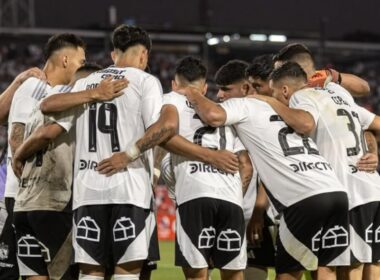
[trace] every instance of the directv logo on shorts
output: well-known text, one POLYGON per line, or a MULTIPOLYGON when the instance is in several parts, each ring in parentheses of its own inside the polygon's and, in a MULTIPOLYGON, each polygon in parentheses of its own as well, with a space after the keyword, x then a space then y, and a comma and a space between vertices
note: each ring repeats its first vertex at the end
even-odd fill
POLYGON ((97 163, 97 162, 89 160, 85 161, 87 160, 80 159, 80 165, 79 169, 82 170, 88 169, 93 170, 95 170, 98 164, 97 163))
MULTIPOLYGON (((195 172, 208 173, 218 173, 224 175, 231 175, 227 173, 211 165, 203 163, 191 163, 190 166, 191 167, 190 174, 197 173, 195 172)), ((232 175, 234 174, 230 174, 232 175)))
POLYGON ((315 169, 323 171, 326 170, 332 170, 331 166, 329 163, 325 162, 308 162, 310 163, 304 162, 300 162, 297 164, 290 164, 290 167, 292 167, 294 172, 296 173, 300 171, 301 172, 303 172, 315 169))

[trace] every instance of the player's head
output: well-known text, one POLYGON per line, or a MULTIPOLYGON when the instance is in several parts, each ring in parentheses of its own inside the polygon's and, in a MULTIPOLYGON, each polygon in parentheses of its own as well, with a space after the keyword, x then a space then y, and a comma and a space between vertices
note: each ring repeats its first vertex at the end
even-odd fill
POLYGON ((231 60, 224 65, 219 68, 215 75, 215 81, 219 89, 217 95, 217 96, 220 101, 224 101, 230 98, 247 96, 249 94, 253 94, 253 90, 246 78, 245 73, 249 63, 239 60, 231 60))
MULTIPOLYGON (((51 70, 60 72, 56 74, 62 79, 59 83, 65 84, 69 83, 78 68, 82 66, 85 62, 85 44, 82 39, 75 35, 67 33, 51 36, 46 44, 44 49, 46 62, 50 65, 48 69, 53 69, 51 70)), ((49 80, 49 74, 48 77, 49 80)))
POLYGON ((289 100, 293 93, 307 86, 307 77, 306 72, 302 69, 300 65, 294 62, 287 62, 277 68, 271 73, 270 78, 270 87, 272 88, 274 97, 283 103, 287 105, 289 104, 289 100))
POLYGON ((185 88, 192 87, 198 89, 202 94, 206 94, 207 90, 207 85, 206 81, 207 75, 207 69, 203 63, 199 59, 189 56, 187 56, 178 61, 175 71, 174 79, 172 82, 172 87, 173 91, 180 91, 185 88))
POLYGON ((295 43, 294 44, 290 44, 281 49, 273 58, 275 64, 275 68, 279 67, 283 63, 290 61, 298 63, 310 76, 314 74, 315 70, 315 65, 313 56, 311 52, 305 44, 295 43))
POLYGON ((95 63, 85 63, 84 65, 77 69, 76 73, 75 74, 69 84, 73 86, 77 80, 84 78, 93 73, 102 69, 103 68, 99 65, 95 63))
POLYGON ((255 58, 252 63, 246 70, 246 77, 255 91, 259 94, 270 96, 272 96, 272 90, 269 86, 269 77, 274 68, 273 54, 265 54, 267 55, 262 55, 255 58))
POLYGON ((133 67, 144 70, 146 69, 148 62, 148 56, 151 49, 151 41, 147 32, 139 27, 129 26, 124 24, 117 27, 114 31, 112 37, 112 41, 114 49, 111 55, 115 65, 122 67, 133 67))

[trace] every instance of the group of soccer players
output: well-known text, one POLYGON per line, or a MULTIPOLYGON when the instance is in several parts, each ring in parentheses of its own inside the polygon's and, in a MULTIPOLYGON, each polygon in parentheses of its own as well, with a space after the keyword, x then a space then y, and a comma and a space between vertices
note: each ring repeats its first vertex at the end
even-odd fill
POLYGON ((275 267, 277 279, 301 279, 304 270, 312 271, 313 279, 380 279, 380 177, 377 172, 377 144, 372 132, 380 130, 380 118, 356 104, 352 96, 361 96, 369 93, 368 83, 358 77, 331 69, 316 71, 312 53, 302 44, 292 44, 281 49, 278 54, 256 57, 251 64, 237 60, 230 61, 217 71, 215 81, 219 89, 216 102, 207 98, 207 69, 200 59, 189 57, 182 58, 176 66, 171 93, 163 94, 159 80, 145 71, 152 45, 147 32, 140 28, 122 25, 114 30, 112 38, 114 49, 111 54, 114 64, 106 68, 85 64, 85 45, 81 39, 71 33, 52 36, 45 46, 46 64, 42 70, 35 68, 22 72, 0 97, 1 111, 0 120, 9 124, 9 148, 5 200, 7 216, 0 238, 0 279, 18 279, 19 275, 32 280, 59 279, 113 279, 117 280, 148 279, 159 257, 153 190, 155 179, 161 175, 166 182, 176 203, 176 231, 175 264, 182 267, 186 279, 207 279, 212 268, 220 269, 221 279, 267 279, 267 267, 275 267), (169 152, 163 159, 163 149, 169 152))

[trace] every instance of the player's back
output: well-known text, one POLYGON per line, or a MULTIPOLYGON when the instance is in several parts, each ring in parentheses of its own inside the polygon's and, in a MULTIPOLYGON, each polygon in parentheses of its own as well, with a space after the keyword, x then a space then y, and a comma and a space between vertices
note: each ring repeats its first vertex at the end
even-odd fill
POLYGON ((311 137, 315 140, 320 152, 332 165, 334 170, 342 184, 348 188, 349 194, 355 194, 355 198, 350 199, 350 207, 373 200, 380 200, 380 177, 377 173, 375 174, 359 171, 356 167, 357 163, 367 150, 366 144, 363 131, 367 128, 372 121, 374 115, 363 108, 357 105, 351 95, 342 87, 334 83, 329 83, 325 89, 306 89, 295 93, 291 99, 290 106, 297 108, 304 108, 312 114, 317 121, 316 128, 311 137))
POLYGON ((124 90, 124 94, 110 101, 93 103, 84 106, 84 110, 79 113, 76 124, 77 135, 75 169, 74 207, 89 204, 107 204, 112 203, 116 204, 129 203, 145 208, 149 208, 152 194, 150 176, 150 151, 145 152, 142 156, 128 166, 128 169, 109 177, 99 174, 95 169, 100 161, 111 156, 115 152, 123 151, 143 136, 146 129, 158 119, 162 103, 162 92, 160 83, 155 77, 136 68, 118 68, 112 66, 92 74, 86 78, 78 81, 73 90, 78 91, 97 87, 101 80, 110 77, 117 79, 127 78, 129 82, 128 87, 124 90))
MULTIPOLYGON (((228 174, 218 169, 211 165, 197 161, 191 161, 184 157, 172 153, 172 160, 176 181, 175 194, 176 192, 176 202, 180 204, 199 197, 210 197, 218 199, 227 200, 236 204, 242 207, 242 188, 239 174, 228 174)), ((228 126, 224 126, 217 128, 211 127, 204 124, 184 95, 174 92, 172 92, 164 95, 164 104, 170 104, 176 106, 179 117, 179 134, 189 141, 204 147, 217 150, 228 150, 234 152, 245 149, 239 141, 233 128, 228 126)))
POLYGON ((239 137, 251 155, 260 176, 267 188, 267 193, 277 211, 281 211, 285 208, 299 201, 314 195, 327 192, 340 191, 345 191, 334 174, 330 165, 319 153, 315 144, 310 138, 301 136, 297 134, 289 127, 285 123, 268 104, 259 100, 252 98, 237 98, 226 101, 221 105, 227 111, 227 117, 226 124, 233 124, 237 132, 239 137))

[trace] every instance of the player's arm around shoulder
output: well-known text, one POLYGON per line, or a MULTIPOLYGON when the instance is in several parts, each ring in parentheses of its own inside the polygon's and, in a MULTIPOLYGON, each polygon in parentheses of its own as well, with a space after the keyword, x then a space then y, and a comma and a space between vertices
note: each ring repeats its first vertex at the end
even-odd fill
POLYGON ((120 96, 124 93, 122 90, 126 88, 129 82, 125 79, 117 80, 112 80, 112 77, 110 77, 101 81, 97 87, 88 89, 82 88, 80 84, 83 80, 79 80, 70 93, 60 94, 55 94, 48 97, 43 100, 40 105, 40 109, 43 114, 48 114, 65 111, 84 104, 92 102, 103 101, 108 101, 120 96))
MULTIPOLYGON (((256 95, 253 97, 259 99, 268 103, 273 109, 283 120, 287 125, 294 129, 294 131, 300 134, 309 135, 313 132, 316 126, 316 122, 314 116, 309 112, 305 110, 298 105, 295 105, 291 108, 282 103, 278 100, 272 97, 259 95, 256 95)), ((292 97, 293 101, 296 96, 298 96, 296 92, 292 97)))
POLYGON ((126 168, 128 164, 134 161, 141 156, 142 153, 160 144, 165 142, 175 135, 175 134, 178 129, 178 113, 176 107, 170 104, 162 105, 161 113, 159 119, 147 129, 144 135, 135 144, 130 147, 127 147, 125 152, 121 152, 115 153, 110 157, 101 161, 97 168, 98 173, 110 176, 126 168))
POLYGON ((341 86, 347 90, 352 96, 357 97, 364 97, 370 95, 370 87, 368 82, 361 78, 355 75, 346 73, 341 73, 341 86))
POLYGON ((211 126, 216 127, 223 125, 226 121, 226 113, 224 109, 220 106, 214 102, 210 100, 200 93, 198 89, 192 87, 186 92, 186 96, 189 102, 193 105, 195 110, 202 120, 206 123, 211 126))
POLYGON ((34 67, 27 70, 19 74, 12 82, 8 87, 0 96, 0 124, 6 122, 7 120, 11 104, 14 96, 16 92, 23 83, 25 85, 26 80, 33 77, 37 79, 43 80, 47 79, 43 71, 38 68, 34 67))

